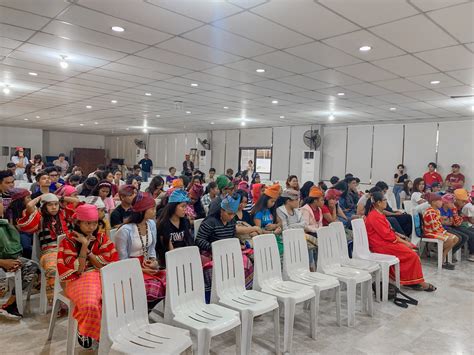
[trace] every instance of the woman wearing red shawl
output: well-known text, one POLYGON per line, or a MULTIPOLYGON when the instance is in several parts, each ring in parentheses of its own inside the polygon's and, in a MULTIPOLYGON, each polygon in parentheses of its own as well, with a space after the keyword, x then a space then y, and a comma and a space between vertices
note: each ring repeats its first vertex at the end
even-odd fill
POLYGON ((118 255, 114 245, 105 234, 98 232, 98 221, 99 217, 97 208, 92 205, 84 204, 78 206, 74 215, 74 231, 60 241, 57 257, 57 266, 62 286, 66 295, 74 304, 73 316, 78 323, 78 342, 85 348, 91 348, 93 340, 99 341, 100 337, 102 302, 102 291, 100 274, 99 269, 110 263, 118 260, 118 255))
MULTIPOLYGON (((422 290, 430 292, 437 290, 434 286, 424 281, 420 259, 414 250, 416 247, 411 243, 407 241, 391 229, 390 223, 388 221, 383 212, 387 205, 387 200, 382 192, 374 192, 371 199, 367 201, 366 210, 366 217, 365 221, 370 249, 372 252, 396 256, 400 261, 400 284, 418 290, 422 290)), ((390 269, 390 277, 395 279, 393 265, 390 269)))

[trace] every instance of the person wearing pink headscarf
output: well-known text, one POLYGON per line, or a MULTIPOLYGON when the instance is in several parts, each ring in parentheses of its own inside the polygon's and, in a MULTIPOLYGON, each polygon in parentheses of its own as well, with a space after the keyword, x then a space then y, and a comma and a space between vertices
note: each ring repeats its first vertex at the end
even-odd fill
POLYGON ((83 348, 91 348, 94 340, 99 342, 102 311, 102 291, 100 275, 100 269, 107 264, 118 261, 118 254, 114 245, 105 234, 98 231, 98 221, 99 217, 97 207, 89 204, 84 204, 77 207, 73 216, 74 224, 74 231, 68 234, 60 241, 57 256, 57 269, 65 294, 74 304, 73 316, 78 324, 78 341, 83 348))

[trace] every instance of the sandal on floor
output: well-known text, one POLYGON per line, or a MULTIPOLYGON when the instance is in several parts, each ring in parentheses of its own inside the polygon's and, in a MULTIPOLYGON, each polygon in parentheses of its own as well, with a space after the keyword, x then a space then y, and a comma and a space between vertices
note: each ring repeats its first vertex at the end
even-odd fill
POLYGON ((415 284, 413 285, 404 285, 404 286, 409 288, 413 290, 419 291, 423 291, 424 289, 421 284, 415 284))
POLYGON ((428 292, 432 292, 437 290, 437 288, 433 285, 429 283, 428 282, 428 287, 423 289, 424 291, 428 292))

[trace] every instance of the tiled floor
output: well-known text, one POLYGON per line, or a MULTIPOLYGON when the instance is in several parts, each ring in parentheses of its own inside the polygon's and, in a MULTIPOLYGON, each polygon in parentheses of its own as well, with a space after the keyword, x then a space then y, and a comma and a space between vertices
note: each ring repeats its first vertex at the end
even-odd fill
MULTIPOLYGON (((375 314, 373 318, 360 313, 356 313, 356 326, 352 328, 336 326, 334 304, 327 299, 322 300, 316 341, 309 337, 309 315, 298 307, 295 325, 293 354, 300 354, 474 354, 474 263, 463 261, 455 271, 447 271, 437 272, 434 262, 424 261, 425 278, 439 288, 435 293, 406 291, 418 300, 420 305, 402 309, 391 303, 375 303, 375 314)), ((65 354, 66 320, 62 320, 57 323, 52 343, 47 342, 46 338, 49 316, 39 315, 35 312, 26 316, 21 322, 11 322, 0 320, 0 354, 65 354)), ((273 350, 273 333, 271 316, 263 316, 255 320, 252 354, 271 354, 273 350)), ((212 354, 235 354, 234 334, 230 332, 215 338, 211 344, 212 354)), ((38 297, 32 299, 32 309, 36 310, 38 306, 38 297)), ((346 318, 343 292, 343 324, 346 318)), ((76 348, 76 353, 91 353, 76 348)))

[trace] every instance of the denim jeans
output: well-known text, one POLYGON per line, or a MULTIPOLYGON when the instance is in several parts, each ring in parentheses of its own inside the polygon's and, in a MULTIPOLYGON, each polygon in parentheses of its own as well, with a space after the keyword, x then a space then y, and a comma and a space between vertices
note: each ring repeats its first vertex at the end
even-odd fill
POLYGON ((403 192, 403 184, 395 184, 393 188, 393 192, 395 196, 397 207, 397 209, 401 209, 402 208, 400 198, 400 194, 402 190, 403 192))
POLYGON ((143 182, 148 182, 148 178, 150 177, 151 173, 149 172, 142 171, 142 174, 143 182))

